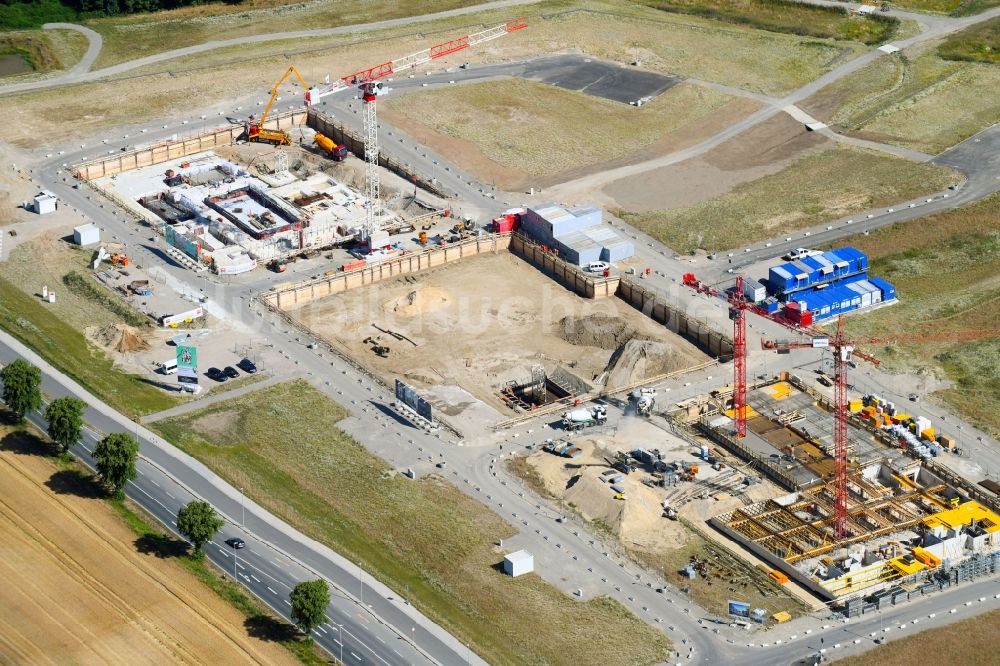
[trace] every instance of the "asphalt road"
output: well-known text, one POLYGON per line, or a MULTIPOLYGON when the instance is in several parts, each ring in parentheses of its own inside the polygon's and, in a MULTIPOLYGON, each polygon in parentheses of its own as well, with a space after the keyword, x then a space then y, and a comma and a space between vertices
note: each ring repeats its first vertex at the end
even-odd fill
MULTIPOLYGON (((458 666, 470 663, 470 654, 454 640, 450 646, 440 639, 444 632, 425 628, 429 623, 401 599, 329 549, 297 533, 197 462, 96 400, 6 334, 0 332, 0 364, 23 358, 43 369, 43 391, 49 399, 75 394, 90 403, 84 414, 88 428, 81 444, 72 451, 93 468, 90 452, 97 439, 110 432, 129 432, 140 439, 139 477, 129 485, 127 494, 176 534, 174 522, 178 509, 192 499, 207 501, 226 519, 226 525, 206 549, 208 556, 226 572, 236 567, 238 581, 287 619, 288 615, 287 595, 296 583, 321 577, 329 582, 333 592, 326 625, 314 632, 314 638, 333 655, 339 655, 339 636, 342 631, 345 652, 359 655, 346 663, 395 665, 427 663, 458 666), (236 553, 223 543, 232 536, 244 537, 249 546, 236 553)), ((37 412, 29 418, 44 431, 46 423, 37 412)))
MULTIPOLYGON (((373 405, 392 400, 386 391, 334 357, 305 348, 297 332, 258 316, 241 299, 246 286, 237 281, 229 284, 169 267, 174 276, 209 293, 220 314, 244 323, 252 335, 269 338, 304 367, 311 378, 353 413, 344 426, 368 448, 398 467, 445 459, 459 488, 493 508, 522 530, 515 542, 525 544, 545 566, 542 574, 568 591, 581 588, 588 595, 603 593, 617 598, 640 617, 664 629, 675 641, 682 656, 705 663, 736 663, 746 659, 760 659, 751 663, 775 663, 798 657, 807 647, 745 645, 743 635, 726 626, 702 630, 708 616, 673 590, 658 594, 656 576, 633 568, 614 549, 574 522, 555 522, 556 508, 524 490, 495 463, 502 441, 476 445, 433 438, 393 421, 373 405)), ((433 173, 470 209, 481 211, 484 218, 520 201, 520 195, 497 192, 386 125, 383 129, 382 147, 433 173)), ((923 207, 881 215, 862 224, 886 224, 981 198, 991 191, 996 172, 995 128, 938 157, 970 175, 964 188, 923 207)), ((349 564, 338 566, 338 557, 255 508, 246 528, 312 570, 318 571, 348 591, 355 579, 349 564)), ((34 175, 40 182, 112 233, 139 246, 149 234, 110 215, 88 192, 69 189, 58 169, 61 163, 75 161, 94 150, 65 148, 65 154, 48 160, 34 175)), ((405 634, 407 625, 414 627, 413 640, 433 655, 444 654, 444 663, 464 663, 461 646, 425 621, 415 621, 390 591, 372 600, 372 610, 405 634)), ((179 480, 231 517, 239 508, 239 492, 206 481, 214 476, 199 464, 166 447, 151 449, 168 474, 179 480)), ((636 235, 639 253, 656 271, 649 283, 690 308, 719 316, 718 307, 679 288, 675 280, 689 265, 674 258, 672 251, 626 227, 636 235)), ((762 116, 731 127, 710 140, 720 143, 781 110, 780 104, 795 102, 880 55, 872 53, 850 62, 760 112, 762 116)), ((393 81, 389 86, 399 88, 494 76, 512 76, 524 65, 515 63, 490 69, 481 67, 393 81)), ((928 31, 916 39, 926 39, 997 13, 993 12, 968 19, 927 18, 928 31)), ((357 101, 331 98, 331 105, 348 124, 360 127, 357 101)), ((837 632, 835 628, 822 629, 821 619, 806 618, 791 624, 788 631, 810 631, 816 638, 837 632)), ((706 372, 685 387, 679 381, 674 395, 719 381, 706 372)), ((744 254, 746 260, 773 256, 781 250, 775 243, 744 254)), ((918 604, 922 612, 942 607, 948 597, 937 594, 918 604)), ((151 141, 178 131, 150 126, 144 139, 151 141)), ((862 227, 846 225, 828 237, 833 240, 862 227)), ((349 629, 354 636, 366 636, 359 622, 349 629)), ((262 561, 261 568, 278 580, 281 575, 262 561)), ((144 436, 143 456, 154 439, 144 436)), ((718 263, 717 272, 722 276, 730 265, 718 263)), ((678 161, 691 155, 667 156, 678 161)), ((822 237, 812 236, 810 243, 820 242, 822 237)), ((505 451, 515 444, 506 439, 505 451)), ((721 367, 716 376, 730 371, 721 367)), ((529 436, 524 428, 516 435, 529 436)), ((647 169, 660 164, 645 163, 647 169)), ((142 255, 143 262, 155 260, 142 255)))

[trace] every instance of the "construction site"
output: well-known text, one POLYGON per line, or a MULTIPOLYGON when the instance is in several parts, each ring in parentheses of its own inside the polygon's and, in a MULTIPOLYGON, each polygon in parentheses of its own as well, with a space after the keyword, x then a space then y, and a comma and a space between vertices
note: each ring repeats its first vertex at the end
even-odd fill
MULTIPOLYGON (((120 318, 81 328, 88 344, 170 402, 138 415, 181 440, 182 414, 212 405, 225 390, 247 405, 282 382, 335 409, 314 433, 317 508, 304 531, 337 524, 322 494, 343 465, 328 465, 326 434, 335 430, 345 460, 362 449, 400 502, 428 486, 465 493, 504 527, 476 531, 477 557, 440 574, 450 593, 433 602, 455 606, 451 574, 485 582, 483 604, 432 617, 446 627, 481 627, 492 596, 538 577, 503 578, 497 560, 518 553, 562 605, 621 603, 626 615, 677 641, 691 627, 725 632, 729 646, 795 618, 803 626, 830 611, 853 617, 1000 570, 1000 495, 985 462, 970 459, 971 436, 903 378, 871 377, 894 346, 944 339, 929 326, 915 334, 851 336, 844 319, 901 310, 905 271, 861 242, 862 224, 958 194, 959 183, 942 196, 916 187, 913 202, 886 185, 886 201, 843 193, 843 201, 803 203, 826 228, 807 229, 796 211, 753 209, 768 220, 760 242, 714 239, 697 224, 694 245, 673 245, 671 218, 656 212, 692 209, 825 152, 876 151, 875 142, 833 150, 838 132, 810 119, 789 96, 799 85, 724 79, 697 69, 678 75, 658 71, 677 54, 636 47, 595 54, 520 44, 528 19, 506 19, 493 7, 488 22, 405 36, 404 44, 436 44, 347 74, 321 75, 287 55, 267 96, 257 89, 180 136, 149 126, 151 142, 66 161, 66 192, 122 214, 73 229, 73 279, 49 271, 71 291, 77 311, 96 301, 120 318), (212 379, 216 397, 200 404, 199 374, 212 379), (639 209, 668 232, 654 233, 633 216, 639 209), (625 198, 652 202, 630 212, 625 198), (91 272, 78 266, 92 245, 91 272)), ((805 44, 786 34, 773 50, 805 49, 814 60, 802 85, 868 51, 830 39, 805 44)), ((275 464, 283 482, 247 496, 282 517, 301 471, 275 464)), ((195 423, 212 425, 187 454, 214 457, 235 428, 229 416, 195 423)), ((604 17, 577 9, 538 18, 551 44, 561 25, 583 23, 598 33, 604 17)), ((364 565, 397 589, 410 583, 375 557, 364 565)), ((377 49, 365 43, 344 67, 358 68, 377 49)), ((951 342, 996 337, 979 329, 947 338, 951 342)), ((394 557, 373 527, 371 552, 394 557)), ((944 171, 897 149, 892 158, 944 171)), ((250 475, 232 458, 228 482, 250 475)), ((747 27, 726 27, 717 50, 747 27)), ((736 225, 740 217, 723 207, 714 214, 736 225)), ((57 304, 46 284, 42 303, 57 304)))

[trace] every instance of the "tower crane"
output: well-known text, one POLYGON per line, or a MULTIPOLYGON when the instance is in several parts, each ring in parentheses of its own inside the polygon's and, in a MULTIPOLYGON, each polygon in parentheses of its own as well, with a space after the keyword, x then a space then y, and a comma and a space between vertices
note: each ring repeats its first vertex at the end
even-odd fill
POLYGON ((413 54, 393 60, 344 76, 329 84, 307 90, 306 104, 314 104, 326 96, 355 87, 359 88, 364 111, 365 159, 365 192, 368 202, 362 236, 367 239, 380 228, 380 183, 378 165, 377 98, 387 90, 379 79, 411 69, 431 61, 527 27, 527 18, 517 18, 479 32, 470 34, 435 45, 413 54))
POLYGON ((834 452, 835 462, 835 537, 841 540, 847 536, 848 510, 847 506, 848 490, 848 435, 847 367, 852 358, 860 358, 878 367, 881 361, 872 355, 856 348, 860 344, 911 344, 983 339, 1000 337, 1000 331, 980 330, 970 330, 947 334, 935 334, 849 340, 845 336, 843 324, 844 318, 840 315, 837 322, 837 329, 832 338, 815 329, 811 329, 815 336, 808 340, 788 341, 762 340, 762 348, 780 353, 790 353, 790 349, 828 347, 833 348, 835 396, 834 400, 835 422, 834 452))

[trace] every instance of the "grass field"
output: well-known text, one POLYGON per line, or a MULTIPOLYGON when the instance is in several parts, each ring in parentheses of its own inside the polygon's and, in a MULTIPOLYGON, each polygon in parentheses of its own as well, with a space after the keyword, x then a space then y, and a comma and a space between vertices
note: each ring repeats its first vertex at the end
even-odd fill
POLYGON ((949 169, 913 162, 858 148, 839 146, 835 148, 805 156, 778 173, 738 186, 725 195, 692 207, 638 214, 621 211, 617 212, 624 220, 657 238, 677 252, 691 252, 697 249, 720 251, 771 238, 870 208, 899 202, 941 189, 960 177, 949 169))
MULTIPOLYGON (((679 132, 735 98, 709 88, 681 83, 638 109, 609 100, 544 84, 518 79, 466 85, 390 98, 381 106, 441 133, 473 144, 490 160, 515 172, 519 178, 537 178, 551 176, 578 167, 615 160, 647 147, 672 132, 679 132), (516 141, 510 130, 515 124, 518 128, 516 141)), ((464 150, 455 146, 452 151, 444 150, 443 155, 462 165, 464 150)))
MULTIPOLYGON (((844 241, 869 254, 872 274, 879 275, 896 285, 899 304, 846 320, 850 333, 860 336, 904 336, 917 333, 941 335, 970 330, 997 331, 1000 307, 1000 195, 994 195, 978 203, 956 210, 902 223, 844 241)), ((954 381, 954 387, 940 392, 940 397, 954 409, 992 432, 995 436, 1000 435, 1000 338, 970 342, 878 347, 871 349, 889 368, 935 372, 954 381)))
POLYGON ((62 287, 62 276, 72 270, 85 270, 91 252, 46 237, 20 246, 12 251, 7 261, 0 264, 0 327, 33 349, 49 362, 121 412, 131 416, 156 412, 178 404, 178 399, 147 383, 144 378, 115 370, 111 359, 88 343, 83 333, 84 327, 106 325, 120 320, 118 316, 91 300, 62 287), (46 284, 60 292, 56 304, 43 303, 34 293, 46 284))
POLYGON ((1000 0, 897 0, 891 4, 898 8, 937 13, 949 14, 955 16, 963 16, 976 14, 1000 5, 1000 0))
POLYGON ((709 2, 702 0, 647 0, 646 4, 660 10, 701 16, 727 22, 746 25, 761 29, 800 35, 848 40, 870 44, 880 44, 893 38, 899 25, 898 19, 881 15, 851 16, 846 8, 829 6, 809 5, 788 0, 716 0, 709 2))
MULTIPOLYGON (((0 33, 0 55, 20 54, 30 63, 34 70, 33 74, 43 74, 69 68, 81 58, 87 47, 87 39, 77 31, 59 30, 57 31, 24 31, 0 33)), ((10 80, 5 78, 5 82, 10 80)))
POLYGON ((477 4, 463 0, 340 0, 334 3, 257 1, 236 4, 224 3, 193 6, 150 14, 142 14, 89 20, 84 24, 100 33, 104 40, 104 47, 95 65, 99 68, 169 50, 215 40, 277 32, 305 30, 375 22, 437 12, 477 4))
POLYGON ((910 635, 904 639, 894 638, 889 642, 864 653, 830 662, 830 666, 909 666, 927 661, 929 655, 946 655, 949 662, 963 666, 991 666, 996 663, 997 633, 1000 629, 1000 610, 993 610, 975 617, 944 626, 926 630, 910 635))
POLYGON ((902 146, 930 154, 936 154, 1000 120, 1000 97, 981 93, 1000 84, 1000 69, 985 63, 962 63, 946 60, 929 51, 921 53, 908 53, 901 57, 881 58, 852 74, 826 87, 801 105, 804 109, 827 122, 858 136, 902 146))
MULTIPOLYGON (((238 100, 257 90, 259 100, 266 100, 270 88, 286 66, 294 63, 308 81, 322 80, 325 75, 352 72, 394 55, 416 52, 431 43, 466 33, 471 23, 490 25, 511 16, 511 10, 492 11, 372 32, 326 38, 283 41, 215 50, 196 56, 174 59, 127 73, 128 78, 66 87, 57 91, 36 91, 3 98, 6 112, 22 121, 0 125, 0 139, 34 149, 41 143, 79 139, 110 127, 180 116, 190 118, 191 108, 202 108, 208 100, 233 100, 218 108, 232 115, 238 100)), ((626 63, 641 57, 645 67, 653 71, 670 72, 769 93, 781 93, 800 86, 829 70, 832 62, 853 58, 864 49, 862 45, 766 32, 687 16, 676 16, 646 7, 591 1, 582 9, 563 14, 564 0, 549 0, 530 6, 533 12, 556 12, 544 18, 535 17, 528 28, 482 46, 437 61, 437 68, 469 62, 492 61, 577 49, 598 57, 626 63)))
POLYGON ((952 60, 975 61, 996 64, 1000 64, 1000 17, 970 27, 947 38, 944 43, 939 46, 938 53, 944 58, 952 60))
POLYGON ((666 636, 638 620, 618 603, 606 597, 579 603, 534 575, 511 579, 495 570, 503 555, 494 547, 497 539, 513 536, 513 527, 447 482, 431 475, 414 482, 393 473, 335 425, 348 413, 302 380, 259 390, 251 402, 240 400, 218 403, 203 410, 152 424, 164 437, 201 460, 229 481, 251 490, 253 499, 292 524, 356 562, 399 592, 408 586, 410 599, 425 613, 491 663, 652 663, 665 658, 669 644, 666 636), (554 622, 542 622, 540 618, 559 618, 554 622))
POLYGON ((655 554, 638 550, 630 550, 631 554, 652 569, 661 572, 671 584, 682 590, 711 615, 726 617, 728 609, 726 603, 730 599, 749 602, 752 608, 765 608, 769 615, 782 610, 796 616, 809 610, 802 602, 788 595, 763 572, 731 554, 724 548, 705 539, 689 526, 690 539, 684 545, 670 552, 655 554), (692 557, 709 562, 709 576, 690 580, 680 572, 690 563, 692 557))

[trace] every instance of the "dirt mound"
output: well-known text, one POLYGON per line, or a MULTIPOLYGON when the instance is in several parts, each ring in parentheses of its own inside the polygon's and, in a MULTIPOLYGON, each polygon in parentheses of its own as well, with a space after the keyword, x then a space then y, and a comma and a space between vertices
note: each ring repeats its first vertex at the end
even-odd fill
POLYGON ((95 337, 99 344, 107 348, 111 348, 120 353, 128 353, 150 350, 150 345, 141 335, 138 329, 127 325, 119 324, 110 324, 96 331, 95 337))
POLYGON ((619 387, 633 384, 658 375, 675 371, 690 365, 690 356, 679 351, 672 344, 650 340, 640 340, 634 339, 628 341, 615 351, 608 363, 605 385, 609 387, 619 387))
POLYGON ((562 339, 573 344, 585 346, 597 347, 609 350, 616 350, 637 335, 636 330, 619 318, 601 313, 593 313, 581 317, 575 316, 567 316, 560 320, 557 325, 556 335, 562 339))
POLYGON ((428 286, 410 292, 405 296, 383 304, 385 311, 394 313, 403 317, 412 317, 437 311, 446 307, 451 301, 451 293, 445 289, 428 286))
POLYGON ((628 502, 614 499, 615 492, 605 483, 596 478, 596 473, 585 473, 565 493, 565 501, 574 505, 585 519, 589 521, 599 521, 616 535, 620 532, 626 508, 628 502))

